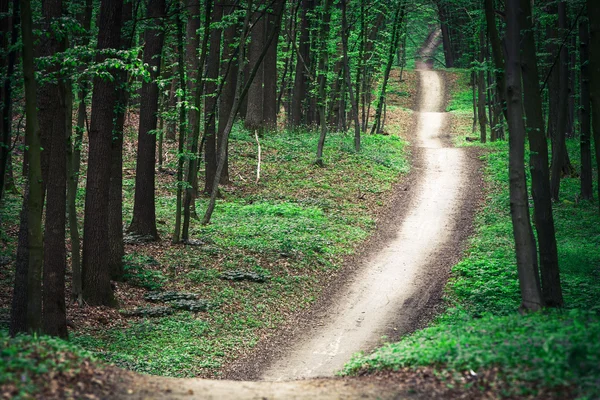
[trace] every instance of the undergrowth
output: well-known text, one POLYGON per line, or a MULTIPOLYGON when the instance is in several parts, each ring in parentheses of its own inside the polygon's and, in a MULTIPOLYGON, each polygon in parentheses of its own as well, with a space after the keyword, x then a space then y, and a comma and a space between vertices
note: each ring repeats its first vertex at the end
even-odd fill
MULTIPOLYGON (((600 219, 595 202, 578 201, 579 185, 578 178, 564 178, 561 187, 561 200, 554 207, 561 277, 566 307, 562 310, 551 310, 525 315, 517 314, 520 301, 509 208, 508 179, 508 153, 505 141, 484 146, 489 150, 484 157, 486 164, 485 173, 489 188, 485 205, 476 220, 476 231, 464 259, 453 268, 452 277, 447 286, 445 301, 448 309, 427 328, 406 337, 397 343, 388 344, 369 355, 358 354, 345 366, 344 373, 348 374, 381 369, 396 369, 404 367, 434 366, 452 371, 477 371, 497 369, 499 378, 507 385, 505 395, 529 395, 543 388, 573 387, 578 389, 580 396, 594 398, 600 395, 600 314, 600 231, 600 219)), ((578 142, 572 139, 568 145, 572 160, 576 164, 578 142)))
MULTIPOLYGON (((397 136, 363 135, 361 153, 354 152, 352 133, 329 133, 325 149, 325 169, 314 166, 314 153, 318 138, 318 133, 305 131, 268 133, 259 139, 262 150, 260 180, 256 184, 257 144, 253 135, 238 126, 232 133, 230 159, 230 184, 222 187, 222 197, 218 200, 211 224, 204 226, 197 221, 192 222, 190 236, 198 242, 196 246, 171 245, 163 239, 162 243, 129 247, 124 261, 127 283, 149 290, 176 290, 197 293, 213 305, 208 311, 196 314, 181 312, 160 318, 133 319, 107 326, 82 327, 75 332, 72 340, 93 352, 98 358, 135 371, 160 375, 183 377, 218 375, 223 365, 254 345, 260 337, 281 324, 289 314, 308 306, 317 295, 319 283, 333 275, 346 254, 350 254, 374 227, 374 216, 400 175, 408 171, 406 143, 397 136), (223 272, 249 271, 268 278, 266 283, 221 280, 223 272)), ((160 237, 169 238, 175 211, 175 186, 167 180, 157 196, 157 219, 160 237)), ((133 185, 125 183, 124 220, 130 220, 133 200, 133 185)), ((199 215, 206 209, 207 199, 203 197, 195 203, 199 215)), ((166 170, 173 169, 177 158, 167 156, 166 170)), ((133 160, 126 160, 125 168, 131 168, 133 160)))
POLYGON ((64 380, 79 374, 82 366, 85 362, 93 361, 91 354, 80 347, 60 339, 45 336, 37 337, 26 335, 20 335, 12 339, 6 331, 0 330, 0 394, 5 398, 22 399, 29 398, 38 392, 41 383, 54 378, 58 375, 63 375, 64 380))

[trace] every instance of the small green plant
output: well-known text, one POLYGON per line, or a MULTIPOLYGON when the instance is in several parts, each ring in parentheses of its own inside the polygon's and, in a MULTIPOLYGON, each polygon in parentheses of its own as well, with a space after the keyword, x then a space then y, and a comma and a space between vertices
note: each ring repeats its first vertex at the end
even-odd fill
POLYGON ((159 266, 158 262, 151 256, 139 255, 134 253, 126 255, 123 259, 124 265, 124 279, 134 285, 150 290, 161 290, 167 278, 164 275, 161 270, 153 269, 159 266))

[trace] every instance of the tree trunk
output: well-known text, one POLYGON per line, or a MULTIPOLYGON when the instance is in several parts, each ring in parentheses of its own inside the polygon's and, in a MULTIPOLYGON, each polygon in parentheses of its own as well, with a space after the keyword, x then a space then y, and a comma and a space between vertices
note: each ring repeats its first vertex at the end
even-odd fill
POLYGON ((178 57, 178 67, 179 85, 182 91, 179 101, 179 129, 178 152, 177 185, 175 225, 172 240, 173 245, 179 243, 181 230, 182 205, 184 169, 185 162, 184 153, 187 127, 185 102, 187 97, 187 85, 185 80, 184 47, 183 21, 182 18, 183 12, 180 8, 177 18, 177 35, 178 57))
POLYGON ((523 123, 521 91, 520 54, 519 0, 507 0, 506 6, 507 16, 507 24, 506 43, 507 47, 506 80, 509 133, 509 168, 510 204, 516 252, 518 273, 522 300, 521 307, 525 310, 537 311, 543 306, 540 288, 535 243, 530 222, 528 199, 525 176, 524 151, 525 128, 523 123))
MULTIPOLYGON (((202 225, 207 225, 210 221, 215 206, 219 183, 219 179, 223 169, 224 160, 228 144, 228 138, 231 131, 237 115, 241 107, 241 101, 246 95, 250 85, 258 70, 258 66, 266 54, 268 47, 275 36, 273 32, 269 37, 261 54, 257 63, 250 73, 248 79, 240 93, 241 84, 243 77, 245 55, 244 44, 247 38, 248 29, 251 12, 247 11, 242 32, 239 48, 239 58, 240 66, 239 64, 235 101, 234 99, 233 111, 230 115, 223 134, 223 146, 220 150, 218 167, 208 206, 202 221, 202 225)), ((277 11, 280 19, 281 19, 285 5, 285 0, 281 5, 281 9, 277 11)), ((249 0, 248 9, 251 9, 252 0, 249 0)))
POLYGON ((442 33, 442 40, 445 59, 445 64, 446 68, 454 68, 454 61, 453 54, 451 46, 450 37, 450 32, 448 24, 447 11, 444 6, 442 0, 437 2, 438 13, 440 20, 441 29, 442 33))
MULTIPOLYGON (((44 235, 44 255, 42 300, 43 306, 43 330, 45 334, 67 338, 65 294, 66 249, 65 244, 66 206, 66 151, 65 140, 67 136, 67 115, 71 115, 71 109, 67 109, 67 85, 58 65, 49 65, 48 72, 57 74, 57 82, 47 82, 38 99, 38 105, 40 120, 50 145, 51 153, 48 158, 47 187, 47 200, 44 235)), ((43 23, 48 32, 52 32, 52 26, 62 15, 62 0, 50 0, 43 3, 43 23)), ((42 53, 49 56, 54 56, 65 49, 65 43, 58 40, 56 33, 50 33, 49 39, 44 42, 42 53)))
POLYGON ((484 62, 485 40, 485 34, 482 26, 479 32, 479 64, 477 95, 478 100, 477 104, 479 125, 480 129, 480 139, 481 143, 486 143, 487 129, 486 130, 487 121, 486 114, 485 81, 484 68, 483 70, 484 62))
MULTIPOLYGON (((223 51, 222 60, 228 60, 232 59, 230 63, 222 63, 220 72, 223 82, 223 87, 221 95, 219 99, 219 110, 217 141, 217 155, 221 153, 221 147, 223 144, 223 135, 229 116, 232 110, 237 81, 238 67, 238 62, 234 47, 237 37, 239 25, 237 21, 224 29, 223 38, 223 51)), ((228 156, 226 150, 222 174, 221 175, 221 184, 225 184, 229 182, 228 156)), ((225 10, 226 15, 231 15, 235 11, 234 7, 226 7, 225 10)))
MULTIPOLYGON (((116 306, 116 303, 110 282, 110 273, 105 260, 109 250, 109 233, 108 224, 112 142, 114 110, 119 101, 115 81, 104 80, 95 76, 92 100, 92 112, 89 136, 89 151, 85 206, 83 253, 82 284, 83 299, 90 305, 116 306)), ((98 49, 116 49, 120 47, 120 39, 122 19, 122 0, 102 0, 100 5, 98 49)), ((102 62, 107 57, 99 53, 96 62, 102 62)), ((112 70, 110 71, 114 76, 118 71, 112 70)))
MULTIPOLYGON (((590 95, 592 107, 592 120, 594 144, 597 170, 600 171, 600 50, 597 46, 591 46, 589 51, 590 55, 589 71, 590 81, 590 95)), ((590 23, 590 43, 600 43, 600 9, 594 0, 587 0, 587 10, 590 23)), ((600 200, 600 172, 599 172, 597 178, 598 199, 600 200)))
MULTIPOLYGON (((275 130, 277 126, 277 116, 278 112, 277 108, 277 64, 278 40, 274 40, 273 40, 265 57, 263 69, 263 114, 264 128, 268 130, 275 130)), ((267 35, 275 30, 276 39, 279 37, 280 26, 276 24, 278 19, 275 14, 269 13, 267 17, 267 35)), ((279 9, 282 0, 278 0, 273 3, 273 9, 279 9)))
MULTIPOLYGON (((252 132, 257 131, 261 132, 264 128, 263 112, 264 92, 263 88, 264 78, 264 62, 258 65, 258 72, 251 84, 248 93, 248 102, 244 124, 246 128, 252 132)), ((257 21, 255 21, 250 35, 251 39, 248 50, 248 67, 253 68, 257 63, 264 46, 265 40, 266 14, 264 15, 259 15, 257 21)), ((268 51, 267 54, 268 56, 271 51, 268 51)))
POLYGON ((348 50, 348 28, 346 8, 346 0, 341 0, 342 14, 342 35, 343 57, 343 63, 344 73, 349 94, 352 111, 352 115, 354 122, 354 128, 355 132, 354 137, 354 145, 356 153, 360 151, 361 143, 361 137, 360 124, 358 116, 358 105, 354 95, 354 91, 351 79, 351 74, 349 65, 348 50))
MULTIPOLYGON (((221 29, 217 27, 211 31, 207 63, 206 93, 212 95, 205 97, 205 125, 204 134, 205 140, 204 144, 205 148, 205 185, 204 192, 210 194, 213 187, 218 164, 216 146, 217 146, 215 113, 216 109, 217 99, 214 95, 217 89, 217 81, 219 76, 220 62, 221 34, 221 29)), ((218 24, 221 20, 223 9, 222 3, 218 2, 215 6, 212 17, 212 24, 218 24)), ((252 108, 249 102, 248 109, 252 108)), ((262 108, 262 99, 261 101, 261 110, 262 108)))
POLYGON ((159 240, 156 225, 155 196, 156 134, 159 90, 156 80, 160 74, 160 61, 164 39, 163 24, 162 19, 165 13, 165 0, 149 0, 148 5, 147 16, 151 21, 144 34, 144 40, 145 44, 143 61, 151 67, 150 82, 143 82, 141 90, 140 116, 136 170, 135 196, 132 221, 128 230, 132 233, 151 237, 155 240, 159 240))
MULTIPOLYGON (((109 244, 108 263, 111 279, 118 281, 123 279, 124 272, 122 259, 124 255, 123 230, 123 192, 122 188, 123 178, 123 145, 124 127, 129 99, 128 76, 127 71, 119 71, 116 78, 118 82, 118 103, 115 121, 115 126, 111 146, 111 164, 109 198, 109 244)), ((122 26, 126 28, 133 15, 133 2, 126 2, 123 7, 122 26)), ((125 50, 132 46, 133 32, 122 32, 121 49, 125 50)))
POLYGON ((42 319, 42 268, 44 260, 43 251, 42 217, 43 201, 42 175, 41 164, 41 145, 36 96, 37 85, 35 79, 33 48, 34 46, 32 16, 30 0, 21 0, 22 65, 25 91, 26 137, 26 142, 28 146, 28 196, 24 197, 27 202, 27 247, 28 255, 26 321, 27 331, 31 333, 40 333, 42 319))
POLYGON ((550 189, 549 184, 548 147, 544 131, 544 123, 542 111, 542 99, 540 90, 534 33, 531 23, 531 9, 530 0, 520 0, 521 6, 520 22, 523 36, 521 44, 521 64, 524 92, 524 106, 530 150, 530 167, 532 182, 532 194, 534 202, 534 219, 538 238, 540 259, 541 279, 542 292, 545 305, 551 307, 561 307, 563 302, 556 242, 550 189))
POLYGON ((317 148, 316 160, 316 164, 320 166, 324 165, 322 158, 327 131, 326 112, 326 103, 325 88, 327 81, 327 71, 326 69, 328 64, 327 41, 329 36, 330 20, 330 15, 329 11, 333 0, 325 0, 323 11, 322 20, 318 44, 320 48, 319 55, 319 70, 318 83, 319 87, 318 92, 318 109, 320 121, 320 135, 317 148))
POLYGON ((396 8, 396 10, 392 24, 393 24, 391 40, 386 67, 384 73, 382 87, 379 96, 377 108, 375 114, 375 118, 371 132, 371 135, 375 133, 380 123, 381 115, 385 98, 387 84, 393 63, 395 52, 399 45, 400 33, 400 26, 404 17, 404 2, 402 2, 400 6, 396 8))
MULTIPOLYGON (((71 293, 72 299, 82 304, 81 252, 80 239, 76 202, 81 160, 81 149, 84 132, 87 126, 87 118, 86 99, 89 89, 89 83, 87 79, 81 77, 79 84, 77 121, 74 134, 71 127, 67 148, 67 209, 71 246, 71 266, 72 270, 71 293)), ((86 0, 84 12, 78 17, 84 30, 89 33, 91 27, 92 7, 92 0, 86 0)), ((86 46, 89 42, 87 35, 83 43, 86 46)))
MULTIPOLYGON (((568 96, 568 79, 569 75, 568 62, 568 53, 567 46, 563 46, 560 52, 560 61, 557 66, 559 76, 558 109, 557 111, 558 115, 556 131, 552 156, 551 191, 552 197, 555 201, 559 201, 559 196, 561 176, 565 169, 570 170, 565 158, 568 157, 566 150, 566 139, 568 96)), ((566 32, 567 27, 566 2, 562 1, 558 4, 559 16, 559 24, 560 32, 566 32)))
POLYGON ((12 172, 9 168, 12 124, 12 96, 13 78, 16 61, 19 19, 19 0, 13 0, 13 16, 8 15, 9 0, 0 0, 0 13, 5 16, 0 19, 0 25, 2 25, 1 37, 3 49, 6 55, 6 73, 4 77, 0 95, 0 104, 2 105, 0 129, 1 144, 0 151, 0 201, 2 200, 4 192, 8 182, 8 171, 12 172))
POLYGON ((580 21, 579 26, 580 50, 580 71, 581 75, 580 82, 580 127, 581 131, 580 138, 581 166, 581 183, 580 198, 587 200, 593 200, 592 158, 591 153, 591 135, 590 112, 590 88, 589 59, 590 45, 588 25, 587 21, 580 21))
POLYGON ((299 47, 299 54, 296 65, 295 72, 295 79, 291 107, 291 127, 297 127, 306 122, 305 105, 307 94, 308 72, 310 61, 310 46, 309 27, 308 14, 312 9, 314 5, 312 0, 302 0, 301 24, 300 28, 299 47))

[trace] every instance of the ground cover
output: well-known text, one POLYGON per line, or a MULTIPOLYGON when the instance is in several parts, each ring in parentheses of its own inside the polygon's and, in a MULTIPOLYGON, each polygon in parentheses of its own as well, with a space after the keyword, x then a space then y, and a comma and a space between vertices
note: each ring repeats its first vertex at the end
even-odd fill
MULTIPOLYGON (((446 309, 429 327, 406 337, 397 343, 389 344, 368 355, 358 355, 345 366, 344 374, 356 374, 380 370, 418 369, 424 367, 434 367, 443 377, 448 375, 456 377, 447 381, 448 385, 474 386, 499 395, 520 396, 559 397, 563 395, 594 398, 600 395, 600 348, 596 338, 600 336, 600 301, 597 295, 600 291, 600 218, 597 213, 597 203, 578 200, 579 183, 577 178, 564 178, 561 189, 561 202, 554 204, 557 238, 566 308, 562 310, 523 315, 517 313, 520 301, 516 271, 508 197, 507 145, 504 141, 485 145, 486 178, 488 187, 486 202, 476 221, 477 229, 463 260, 454 267, 444 300, 446 309)), ((578 159, 578 141, 570 140, 568 145, 573 163, 578 159)))
MULTIPOLYGON (((269 334, 291 314, 309 305, 318 294, 321 284, 335 275, 343 260, 373 230, 377 213, 390 194, 393 184, 409 170, 407 142, 399 137, 398 127, 392 120, 388 125, 388 135, 364 136, 360 153, 354 153, 351 133, 330 133, 325 150, 325 169, 314 166, 314 153, 318 136, 316 132, 301 131, 267 134, 259 139, 262 150, 260 180, 256 183, 257 145, 254 137, 240 127, 232 133, 230 183, 224 187, 211 224, 203 227, 195 220, 190 227, 194 245, 171 245, 169 240, 175 212, 175 182, 172 174, 176 161, 174 144, 167 145, 164 170, 158 177, 157 206, 158 230, 163 241, 141 245, 126 245, 125 265, 127 281, 115 283, 121 310, 80 308, 71 304, 67 313, 72 325, 71 342, 92 352, 97 359, 139 372, 181 377, 217 376, 222 366, 269 334), (122 313, 155 306, 143 297, 150 291, 194 293, 209 305, 205 312, 170 311, 155 318, 126 316, 122 313)), ((15 207, 2 207, 4 254, 10 257, 14 249, 19 200, 16 196, 8 200, 15 207)), ((128 144, 125 148, 124 222, 130 221, 133 203, 135 147, 128 144)), ((2 298, 2 327, 6 330, 10 305, 11 267, 1 271, 0 281, 6 289, 2 298)), ((207 199, 201 197, 196 205, 199 215, 205 208, 207 199)), ((80 189, 79 207, 83 208, 84 190, 80 189)), ((130 129, 130 144, 136 134, 130 129)))

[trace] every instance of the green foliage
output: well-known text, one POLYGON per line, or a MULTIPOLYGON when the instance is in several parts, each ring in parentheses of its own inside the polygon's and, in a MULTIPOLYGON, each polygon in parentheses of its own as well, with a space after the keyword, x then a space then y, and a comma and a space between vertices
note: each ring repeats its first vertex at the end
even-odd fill
POLYGON ((38 390, 40 379, 50 373, 67 373, 71 375, 77 374, 82 363, 86 360, 93 360, 91 354, 78 346, 60 339, 45 336, 37 337, 26 335, 20 335, 12 339, 5 330, 0 330, 0 388, 10 386, 14 387, 15 399, 28 398, 38 390))
POLYGON ((198 320, 188 313, 180 313, 173 317, 156 319, 144 320, 130 324, 126 329, 112 329, 97 337, 90 335, 82 335, 72 339, 76 343, 95 352, 99 358, 112 363, 120 367, 146 373, 170 376, 195 376, 201 368, 215 362, 213 357, 206 351, 204 338, 207 334, 208 324, 204 321, 198 320))
POLYGON ((162 271, 151 268, 159 266, 159 265, 153 257, 133 253, 125 255, 123 259, 124 279, 133 285, 141 287, 150 290, 161 290, 166 279, 162 271))
POLYGON ((407 337, 398 343, 385 345, 369 356, 355 356, 345 367, 345 373, 352 373, 366 369, 396 369, 409 366, 435 366, 458 371, 478 370, 498 367, 501 379, 513 384, 508 394, 525 395, 531 386, 522 384, 526 382, 534 383, 534 388, 577 385, 585 393, 598 395, 597 381, 600 371, 600 320, 597 314, 578 310, 567 312, 556 311, 525 315, 513 314, 500 317, 489 314, 477 320, 466 315, 450 324, 436 324, 407 337))
MULTIPOLYGON (((486 203, 476 220, 477 231, 471 242, 465 258, 455 266, 446 291, 447 310, 428 328, 406 337, 397 343, 389 344, 367 356, 359 355, 346 365, 345 373, 355 373, 363 369, 395 369, 407 366, 434 366, 455 371, 474 370, 497 368, 502 379, 509 384, 511 393, 521 395, 526 381, 529 388, 565 386, 580 387, 582 395, 599 396, 598 380, 600 376, 600 349, 596 338, 600 336, 600 281, 598 277, 600 262, 600 235, 597 229, 600 223, 596 205, 589 202, 578 202, 579 184, 578 178, 564 178, 561 187, 561 202, 554 205, 557 240, 564 296, 567 310, 538 313, 523 316, 516 313, 520 300, 509 207, 508 180, 508 152, 505 143, 486 144, 486 178, 489 188, 486 203)), ((577 140, 568 142, 572 160, 576 160, 577 140)))
POLYGON ((470 77, 470 72, 463 70, 456 70, 454 75, 457 79, 451 82, 449 88, 450 98, 447 105, 446 111, 460 113, 473 113, 473 95, 470 77))
MULTIPOLYGON (((189 236, 196 241, 195 245, 164 246, 159 253, 153 247, 139 245, 124 259, 129 280, 143 287, 168 291, 197 293, 211 305, 205 312, 195 314, 179 311, 170 316, 141 319, 132 317, 122 325, 110 328, 99 327, 77 334, 73 341, 93 351, 99 358, 136 371, 169 376, 216 376, 222 365, 253 345, 261 335, 279 325, 289 313, 302 309, 314 300, 321 282, 340 266, 343 256, 354 251, 355 246, 374 228, 372 211, 402 174, 408 171, 406 142, 394 136, 364 136, 361 153, 355 153, 351 135, 346 133, 330 133, 325 150, 325 168, 315 167, 313 150, 319 137, 312 131, 286 131, 266 134, 260 139, 262 153, 260 182, 255 182, 257 149, 254 137, 237 125, 232 133, 229 156, 232 185, 223 186, 211 224, 204 226, 192 219, 189 236)), ((175 209, 173 185, 162 185, 156 198, 158 227, 161 238, 169 236, 175 209)), ((124 219, 130 219, 134 185, 124 185, 124 219)), ((195 206, 198 211, 205 210, 207 198, 199 198, 195 206)))

